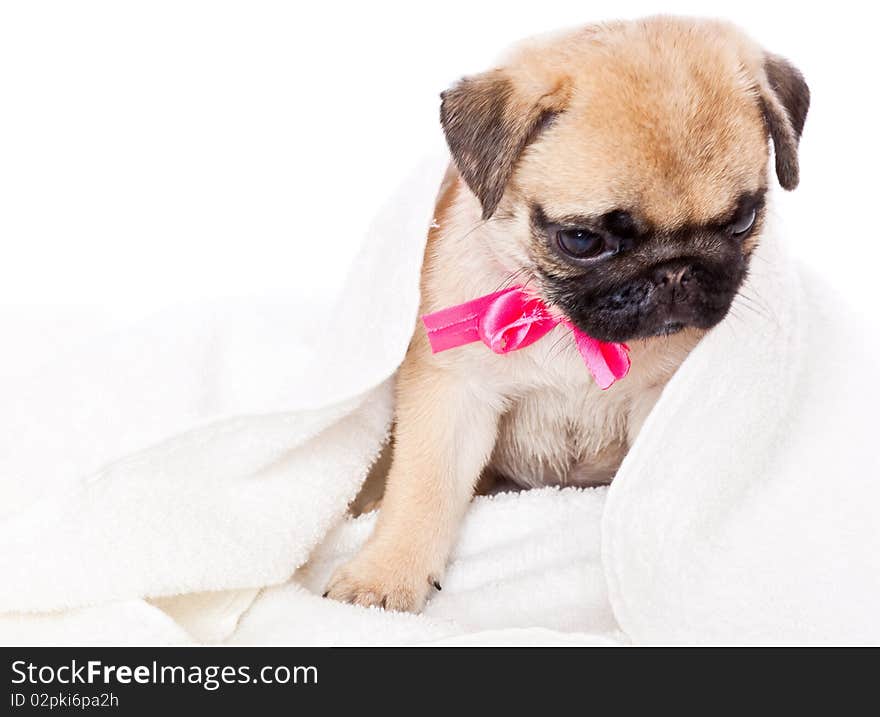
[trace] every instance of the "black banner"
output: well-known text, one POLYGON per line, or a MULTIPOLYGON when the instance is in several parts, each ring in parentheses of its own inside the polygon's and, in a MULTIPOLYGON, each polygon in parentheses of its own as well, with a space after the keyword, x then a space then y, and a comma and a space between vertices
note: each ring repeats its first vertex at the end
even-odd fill
POLYGON ((197 714, 246 710, 248 715, 300 712, 334 715, 341 710, 371 713, 472 712, 490 706, 490 716, 506 709, 517 713, 575 709, 589 715, 598 706, 615 711, 693 706, 714 715, 721 701, 725 709, 768 707, 768 698, 777 696, 788 709, 796 696, 809 696, 811 708, 839 707, 857 700, 855 687, 873 685, 874 652, 862 651, 863 661, 847 660, 845 690, 833 690, 828 665, 860 651, 814 651, 792 650, 720 650, 569 648, 2 648, 5 694, 0 695, 0 714, 69 713, 136 715, 197 714))

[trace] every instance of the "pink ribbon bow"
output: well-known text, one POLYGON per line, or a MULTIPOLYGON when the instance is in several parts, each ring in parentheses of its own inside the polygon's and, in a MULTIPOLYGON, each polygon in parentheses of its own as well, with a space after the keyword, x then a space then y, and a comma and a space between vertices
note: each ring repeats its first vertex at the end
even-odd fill
POLYGON ((526 347, 538 340, 560 323, 571 329, 578 349, 587 367, 599 387, 604 390, 626 375, 631 365, 626 344, 601 342, 585 334, 564 318, 553 316, 539 298, 529 295, 520 287, 513 287, 426 315, 422 317, 433 354, 480 340, 496 353, 503 354, 526 347))

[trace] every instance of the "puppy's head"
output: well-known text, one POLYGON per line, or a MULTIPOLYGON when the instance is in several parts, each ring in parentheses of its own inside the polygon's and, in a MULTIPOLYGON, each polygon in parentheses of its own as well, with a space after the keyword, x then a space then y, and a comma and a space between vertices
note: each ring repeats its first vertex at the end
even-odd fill
POLYGON ((663 18, 591 27, 520 47, 503 67, 462 81, 442 95, 441 120, 454 161, 465 183, 481 202, 483 219, 495 226, 487 235, 492 255, 509 270, 523 269, 530 273, 540 293, 585 332, 604 341, 622 341, 670 333, 686 327, 711 328, 724 317, 747 272, 749 258, 763 226, 770 140, 775 150, 775 172, 781 186, 792 190, 798 183, 798 143, 809 105, 809 91, 800 73, 782 58, 764 52, 732 27, 716 22, 663 18))

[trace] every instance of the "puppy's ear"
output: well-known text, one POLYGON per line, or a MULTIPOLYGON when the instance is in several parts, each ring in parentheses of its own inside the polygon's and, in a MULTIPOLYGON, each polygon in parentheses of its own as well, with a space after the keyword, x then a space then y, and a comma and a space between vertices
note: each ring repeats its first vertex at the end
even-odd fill
POLYGON ((767 85, 762 94, 764 114, 775 149, 775 162, 777 176, 782 187, 791 191, 798 185, 799 179, 798 145, 804 126, 810 102, 810 90, 801 73, 785 59, 775 55, 767 54, 764 61, 764 71, 767 81, 767 85))
POLYGON ((519 82, 506 71, 500 69, 463 79, 441 95, 441 123, 454 161, 462 177, 481 203, 483 220, 491 217, 499 203, 521 153, 564 107, 568 99, 568 83, 561 79, 549 87, 536 85, 532 82, 519 82))

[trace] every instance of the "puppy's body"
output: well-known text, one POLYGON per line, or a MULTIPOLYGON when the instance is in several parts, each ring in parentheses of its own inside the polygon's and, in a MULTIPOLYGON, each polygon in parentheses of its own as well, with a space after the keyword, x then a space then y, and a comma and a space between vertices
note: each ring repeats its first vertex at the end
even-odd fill
POLYGON ((595 387, 567 328, 560 327, 526 349, 499 356, 480 343, 433 355, 423 330, 418 326, 398 377, 395 449, 376 529, 362 552, 333 576, 327 594, 341 600, 399 610, 419 610, 432 585, 437 588, 459 525, 480 476, 502 477, 530 488, 545 485, 592 485, 609 481, 667 381, 704 333, 724 317, 744 277, 764 222, 769 134, 776 149, 776 175, 786 189, 797 184, 797 144, 808 104, 808 90, 794 67, 762 51, 733 28, 718 23, 658 18, 587 28, 523 46, 503 67, 463 81, 444 94, 441 117, 454 162, 441 189, 422 272, 422 313, 429 313, 514 285, 524 285, 584 332, 603 341, 627 341, 631 350, 631 372, 605 392, 595 387))

